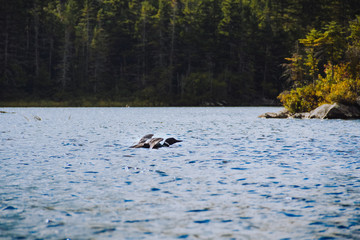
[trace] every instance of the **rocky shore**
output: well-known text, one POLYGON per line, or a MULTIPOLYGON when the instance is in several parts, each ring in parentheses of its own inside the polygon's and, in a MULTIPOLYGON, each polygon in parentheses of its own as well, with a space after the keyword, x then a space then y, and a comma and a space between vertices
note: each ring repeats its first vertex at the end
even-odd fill
POLYGON ((259 116, 261 118, 283 118, 281 119, 287 118, 310 119, 360 119, 360 99, 358 99, 357 104, 351 105, 347 105, 339 103, 329 104, 324 104, 313 110, 309 112, 301 113, 292 113, 285 109, 282 110, 276 113, 270 112, 265 113, 259 116))

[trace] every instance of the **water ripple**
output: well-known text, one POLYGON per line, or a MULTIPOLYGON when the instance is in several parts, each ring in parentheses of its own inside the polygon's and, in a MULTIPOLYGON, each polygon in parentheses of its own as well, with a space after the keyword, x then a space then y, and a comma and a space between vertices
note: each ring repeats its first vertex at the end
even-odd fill
POLYGON ((264 108, 17 108, 5 110, 16 114, 0 115, 0 176, 0 239, 11 239, 197 239, 357 239, 360 234, 360 152, 358 147, 360 138, 360 121, 322 120, 261 119, 257 118, 260 113, 279 110, 264 108), (148 132, 160 137, 175 137, 184 141, 179 144, 156 150, 127 148, 148 132), (43 121, 38 121, 32 116, 39 116, 43 121))

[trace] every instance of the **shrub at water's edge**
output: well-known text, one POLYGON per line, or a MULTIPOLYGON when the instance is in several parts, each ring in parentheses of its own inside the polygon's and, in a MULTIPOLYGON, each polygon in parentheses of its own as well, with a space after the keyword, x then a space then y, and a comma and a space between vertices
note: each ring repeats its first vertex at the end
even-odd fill
POLYGON ((313 83, 281 93, 278 97, 286 109, 293 113, 308 112, 318 107, 323 104, 329 103, 330 104, 337 102, 349 105, 355 104, 357 99, 360 95, 360 77, 352 78, 348 72, 348 66, 343 64, 334 66, 328 65, 325 70, 325 77, 319 76, 319 79, 313 83))
POLYGON ((292 58, 286 58, 290 63, 284 65, 286 69, 285 73, 294 88, 281 94, 277 97, 288 111, 295 113, 308 112, 324 104, 328 104, 339 103, 347 105, 351 105, 355 104, 357 99, 360 95, 360 16, 353 21, 351 21, 347 27, 343 27, 336 23, 332 22, 325 26, 323 31, 311 30, 305 39, 299 39, 300 45, 292 58))

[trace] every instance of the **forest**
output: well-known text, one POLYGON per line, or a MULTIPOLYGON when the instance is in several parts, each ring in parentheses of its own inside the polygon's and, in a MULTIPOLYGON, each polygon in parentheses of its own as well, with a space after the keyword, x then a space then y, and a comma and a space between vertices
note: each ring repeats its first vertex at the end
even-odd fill
MULTIPOLYGON (((333 80, 336 75, 340 78, 350 75, 351 81, 359 74, 360 38, 360 1, 354 0, 144 0, 0 0, 0 101, 2 105, 24 105, 42 102, 46 105, 57 104, 71 106, 97 106, 101 105, 136 106, 269 105, 281 103, 294 111, 300 111, 306 108, 294 99, 310 90, 305 87, 321 79, 323 84, 333 80)), ((354 90, 356 94, 360 95, 358 90, 354 90)))

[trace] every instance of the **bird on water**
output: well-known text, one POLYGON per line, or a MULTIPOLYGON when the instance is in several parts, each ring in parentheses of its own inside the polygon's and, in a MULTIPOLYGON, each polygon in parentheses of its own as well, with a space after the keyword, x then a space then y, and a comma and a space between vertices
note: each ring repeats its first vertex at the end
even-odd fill
POLYGON ((167 138, 162 144, 161 141, 163 141, 163 138, 151 138, 155 135, 151 134, 146 134, 148 135, 143 136, 138 143, 130 147, 131 148, 144 148, 157 149, 163 147, 168 147, 173 144, 178 142, 182 142, 182 140, 178 140, 174 138, 167 138))

